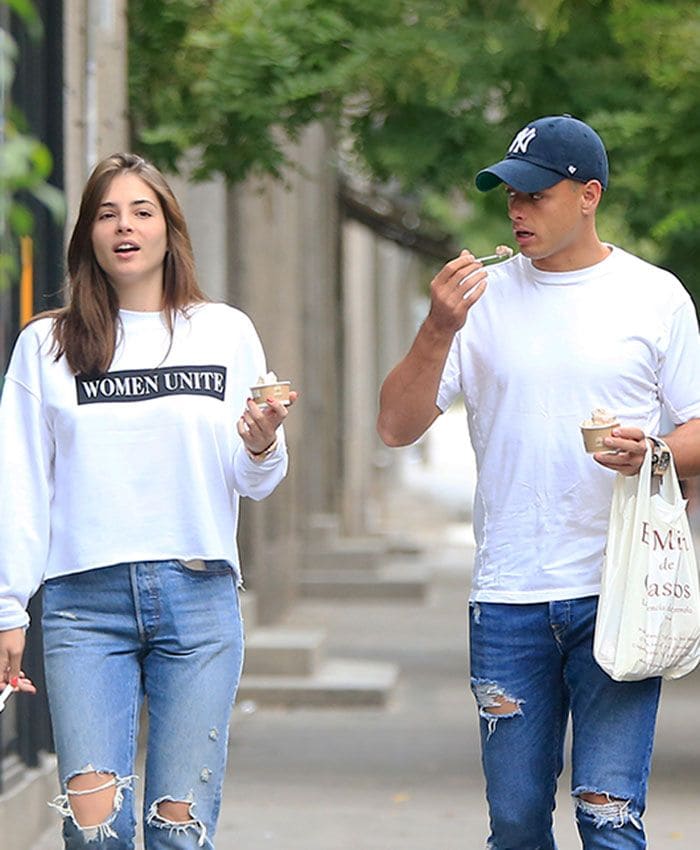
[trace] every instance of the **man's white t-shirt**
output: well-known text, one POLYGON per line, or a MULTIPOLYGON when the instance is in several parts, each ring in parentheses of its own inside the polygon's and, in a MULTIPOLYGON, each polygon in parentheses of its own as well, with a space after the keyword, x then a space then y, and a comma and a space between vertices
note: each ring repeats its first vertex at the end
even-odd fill
POLYGON ((674 426, 700 416, 700 339, 695 308, 684 286, 672 275, 614 246, 606 259, 590 268, 564 273, 539 272, 522 254, 489 270, 487 291, 469 312, 465 326, 456 334, 439 386, 437 404, 443 412, 460 392, 464 396, 478 473, 474 505, 474 529, 477 546, 471 596, 474 601, 524 603, 567 599, 598 594, 614 475, 585 453, 579 426, 595 407, 604 407, 617 415, 622 425, 641 427, 647 434, 659 435, 663 408, 674 426))

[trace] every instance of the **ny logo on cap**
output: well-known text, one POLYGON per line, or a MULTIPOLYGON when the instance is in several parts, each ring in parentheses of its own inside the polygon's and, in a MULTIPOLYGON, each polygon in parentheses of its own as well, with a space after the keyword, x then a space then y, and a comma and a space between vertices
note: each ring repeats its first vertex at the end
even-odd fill
POLYGON ((520 153, 525 154, 529 145, 538 133, 535 127, 527 127, 519 132, 516 136, 508 149, 508 153, 515 154, 520 153))

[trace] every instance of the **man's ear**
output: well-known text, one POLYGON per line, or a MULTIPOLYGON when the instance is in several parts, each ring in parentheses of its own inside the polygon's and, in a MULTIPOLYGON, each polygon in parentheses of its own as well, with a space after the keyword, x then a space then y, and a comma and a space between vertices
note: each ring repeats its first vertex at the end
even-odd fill
POLYGON ((582 210, 585 215, 589 215, 594 214, 601 200, 603 192, 602 184, 595 178, 584 183, 581 195, 582 210))

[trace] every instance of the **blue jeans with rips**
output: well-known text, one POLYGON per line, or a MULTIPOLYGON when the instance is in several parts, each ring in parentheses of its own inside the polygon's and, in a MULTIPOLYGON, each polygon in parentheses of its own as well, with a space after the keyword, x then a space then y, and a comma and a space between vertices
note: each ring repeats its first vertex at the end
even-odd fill
POLYGON ((482 754, 490 816, 489 850, 556 850, 552 820, 557 782, 563 767, 564 739, 569 715, 572 719, 572 792, 576 805, 576 821, 584 850, 641 850, 647 846, 641 819, 644 809, 660 690, 660 678, 621 683, 613 681, 594 661, 592 647, 598 597, 530 604, 470 603, 470 640, 471 686, 479 708, 482 754), (600 795, 596 804, 584 798, 586 794, 600 795))
POLYGON ((212 850, 226 762, 229 720, 242 667, 243 636, 235 574, 225 561, 194 562, 196 567, 174 560, 120 564, 48 580, 44 585, 43 608, 44 649, 48 692, 62 792, 53 803, 62 815, 65 850, 131 850, 135 847, 134 776, 140 709, 145 696, 149 713, 144 790, 144 838, 146 850, 212 850), (71 779, 89 773, 98 774, 104 788, 114 788, 113 812, 103 823, 78 825, 72 809, 75 791, 68 786, 71 779), (167 801, 188 804, 189 821, 169 820, 159 813, 159 804, 167 801))

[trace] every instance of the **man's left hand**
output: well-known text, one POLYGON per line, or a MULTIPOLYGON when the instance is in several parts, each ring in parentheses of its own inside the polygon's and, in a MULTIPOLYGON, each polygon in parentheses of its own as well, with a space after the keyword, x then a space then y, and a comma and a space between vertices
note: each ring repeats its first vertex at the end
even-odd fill
POLYGON ((639 428, 629 427, 618 427, 613 430, 611 437, 605 438, 604 443, 609 448, 609 452, 597 453, 593 455, 594 460, 605 467, 626 476, 632 476, 638 474, 643 462, 647 449, 647 442, 644 434, 639 428))

